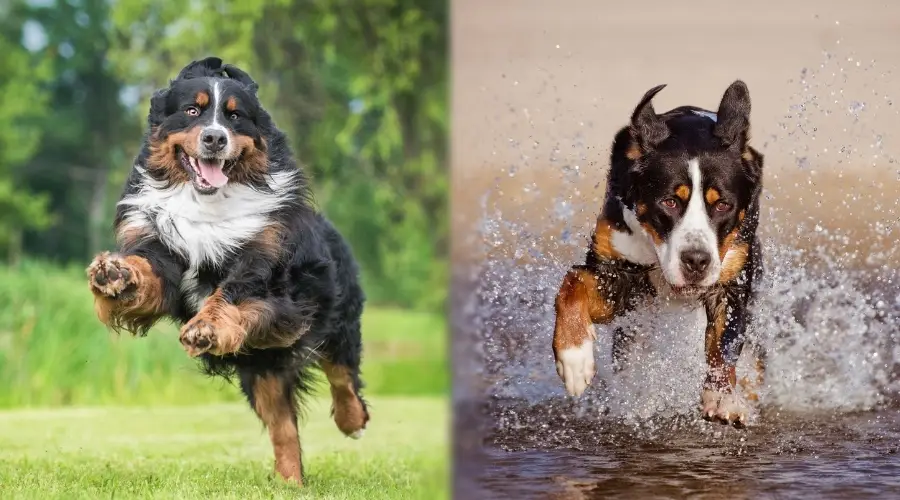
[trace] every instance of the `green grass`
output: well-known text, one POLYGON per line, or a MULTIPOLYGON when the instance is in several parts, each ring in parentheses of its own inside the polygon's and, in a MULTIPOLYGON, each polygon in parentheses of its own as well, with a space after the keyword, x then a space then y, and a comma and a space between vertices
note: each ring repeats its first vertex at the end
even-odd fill
POLYGON ((399 498, 432 499, 449 498, 448 445, 448 410, 444 398, 372 397, 372 417, 365 436, 357 441, 342 436, 328 416, 329 401, 320 398, 309 402, 306 422, 300 428, 307 484, 300 489, 277 480, 272 471, 272 452, 267 435, 247 405, 233 403, 191 407, 87 408, 14 410, 0 411, 0 498, 88 498, 244 499, 255 498, 341 498, 352 499, 399 498))
MULTIPOLYGON (((65 269, 31 262, 16 268, 0 267, 0 407, 86 405, 180 405, 240 400, 239 391, 231 385, 201 376, 195 361, 187 357, 177 339, 177 327, 167 323, 158 325, 144 339, 109 332, 96 318, 82 268, 65 269)), ((367 394, 392 395, 445 395, 450 389, 445 342, 446 323, 441 315, 380 308, 368 306, 363 318, 364 358, 362 368, 367 394)))

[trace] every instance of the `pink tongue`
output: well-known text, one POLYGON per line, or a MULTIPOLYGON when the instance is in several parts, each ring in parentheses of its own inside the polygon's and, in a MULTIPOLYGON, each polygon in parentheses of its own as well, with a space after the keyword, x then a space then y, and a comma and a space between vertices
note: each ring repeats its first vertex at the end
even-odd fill
POLYGON ((228 180, 227 176, 223 173, 222 168, 224 162, 213 160, 212 161, 199 159, 197 161, 201 176, 212 186, 218 188, 224 186, 228 180))

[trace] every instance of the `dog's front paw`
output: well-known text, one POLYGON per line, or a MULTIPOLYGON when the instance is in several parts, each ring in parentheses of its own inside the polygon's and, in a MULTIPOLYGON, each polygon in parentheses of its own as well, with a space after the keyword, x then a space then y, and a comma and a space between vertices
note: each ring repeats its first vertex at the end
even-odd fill
POLYGON ((567 393, 571 396, 580 396, 590 384, 595 372, 595 365, 592 339, 588 338, 580 346, 558 350, 556 357, 556 364, 557 372, 564 382, 567 393))
POLYGON ((724 392, 705 389, 702 393, 701 397, 702 415, 704 419, 711 421, 717 421, 723 424, 732 425, 739 428, 742 428, 748 425, 751 413, 749 404, 739 395, 732 392, 724 392))
POLYGON ((86 270, 92 291, 105 297, 117 300, 126 300, 133 297, 138 287, 138 274, 134 272, 126 261, 120 256, 107 252, 103 252, 96 257, 86 270))
POLYGON ((218 341, 215 328, 212 324, 202 319, 194 319, 188 322, 181 330, 180 336, 179 340, 191 358, 196 356, 214 349, 218 346, 218 341))
POLYGON ((190 320, 181 330, 180 341, 190 357, 195 357, 206 352, 219 356, 237 352, 243 341, 244 333, 224 325, 218 325, 210 319, 197 316, 190 320))

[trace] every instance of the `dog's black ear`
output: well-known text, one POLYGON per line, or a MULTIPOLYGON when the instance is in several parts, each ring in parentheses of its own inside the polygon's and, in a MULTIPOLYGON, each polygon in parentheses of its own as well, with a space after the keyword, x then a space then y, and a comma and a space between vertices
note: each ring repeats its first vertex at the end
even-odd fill
POLYGON ((632 114, 631 123, 632 135, 643 152, 652 150, 669 136, 669 132, 668 128, 661 118, 656 113, 651 102, 654 96, 667 86, 664 84, 655 87, 646 92, 632 114))
POLYGON ((203 77, 221 76, 222 72, 222 59, 217 57, 208 57, 203 59, 193 61, 185 66, 179 73, 175 80, 203 77))
POLYGON ((749 91, 745 83, 740 80, 736 80, 726 89, 718 109, 717 122, 714 128, 714 134, 725 148, 735 146, 743 151, 749 139, 750 115, 751 107, 749 91))
POLYGON ((160 125, 166 116, 166 104, 169 94, 169 89, 159 89, 151 96, 150 103, 150 109, 148 115, 148 123, 151 129, 152 129, 160 125))
POLYGON ((753 185, 761 186, 763 173, 764 158, 763 154, 748 146, 742 155, 744 162, 744 169, 747 177, 753 185))
POLYGON ((256 94, 258 89, 258 84, 251 78, 249 74, 233 65, 229 64, 225 64, 224 70, 228 77, 239 82, 247 88, 252 94, 256 94))

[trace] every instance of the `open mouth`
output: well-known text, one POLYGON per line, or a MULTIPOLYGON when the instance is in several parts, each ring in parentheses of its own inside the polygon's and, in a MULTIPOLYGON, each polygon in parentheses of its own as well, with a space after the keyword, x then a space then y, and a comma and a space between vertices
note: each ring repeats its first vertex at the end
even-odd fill
POLYGON ((228 180, 227 174, 225 173, 231 162, 222 159, 202 158, 196 158, 187 154, 183 149, 180 153, 180 160, 182 165, 191 175, 192 184, 197 191, 202 194, 211 194, 227 184, 228 180))

